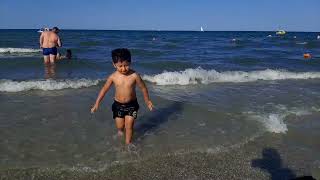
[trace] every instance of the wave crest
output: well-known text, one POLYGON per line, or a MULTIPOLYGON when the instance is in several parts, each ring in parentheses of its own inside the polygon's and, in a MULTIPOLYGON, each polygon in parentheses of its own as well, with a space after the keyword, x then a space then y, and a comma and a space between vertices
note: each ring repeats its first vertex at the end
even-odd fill
POLYGON ((260 80, 274 80, 297 79, 303 79, 320 78, 320 72, 290 72, 283 70, 273 70, 269 69, 258 71, 244 72, 246 71, 232 71, 218 72, 215 70, 205 70, 199 67, 195 69, 187 69, 183 71, 163 72, 163 73, 151 76, 149 75, 144 75, 143 78, 145 80, 154 83, 158 85, 177 85, 202 84, 206 84, 218 82, 235 82, 233 83, 242 82, 250 82, 260 80))
POLYGON ((0 53, 30 53, 41 52, 41 49, 24 48, 0 48, 0 53))
POLYGON ((4 80, 0 80, 0 92, 16 92, 32 90, 58 90, 62 89, 71 88, 76 89, 86 87, 97 85, 99 82, 99 80, 80 79, 54 80, 50 79, 44 80, 39 80, 21 81, 17 81, 2 79, 4 80))

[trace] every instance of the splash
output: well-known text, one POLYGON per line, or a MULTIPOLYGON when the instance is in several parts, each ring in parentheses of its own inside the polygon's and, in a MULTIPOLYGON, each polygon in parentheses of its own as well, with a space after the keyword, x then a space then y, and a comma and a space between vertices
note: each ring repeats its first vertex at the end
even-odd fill
POLYGON ((301 107, 297 107, 288 109, 286 106, 282 105, 275 105, 275 107, 274 111, 276 112, 267 113, 259 114, 261 113, 247 112, 251 118, 252 118, 262 123, 266 130, 266 131, 274 133, 285 133, 288 131, 287 124, 289 119, 287 118, 291 115, 298 117, 312 114, 314 112, 318 112, 318 109, 314 107, 307 109, 301 107))
POLYGON ((282 116, 278 114, 270 114, 270 115, 264 118, 263 121, 264 125, 267 129, 269 132, 280 133, 286 133, 288 130, 287 126, 284 122, 284 117, 286 116, 282 115, 282 116))

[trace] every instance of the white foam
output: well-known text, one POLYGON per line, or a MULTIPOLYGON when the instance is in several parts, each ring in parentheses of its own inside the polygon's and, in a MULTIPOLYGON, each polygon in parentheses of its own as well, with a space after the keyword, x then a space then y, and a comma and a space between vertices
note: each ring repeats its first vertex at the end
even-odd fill
POLYGON ((286 133, 287 130, 288 132, 287 126, 283 121, 285 116, 277 114, 270 114, 270 115, 264 118, 263 121, 264 125, 267 129, 268 131, 276 133, 286 133))
POLYGON ((30 53, 41 52, 41 49, 24 48, 0 48, 0 53, 30 53))
POLYGON ((261 122, 266 129, 266 131, 274 133, 286 133, 288 130, 287 126, 284 121, 284 119, 286 116, 286 114, 271 113, 269 114, 257 114, 253 112, 247 112, 250 116, 251 118, 260 122, 261 122))
POLYGON ((57 80, 50 79, 44 80, 40 80, 20 81, 15 81, 3 79, 4 80, 0 80, 0 92, 16 92, 32 90, 46 90, 44 91, 53 90, 57 90, 69 88, 77 89, 80 88, 93 86, 98 84, 100 80, 81 79, 77 79, 57 80))
POLYGON ((290 72, 283 70, 273 70, 269 69, 258 71, 244 72, 246 71, 232 71, 218 72, 215 70, 205 70, 199 67, 194 69, 187 69, 183 71, 178 71, 168 72, 166 71, 160 74, 154 75, 144 75, 143 78, 145 80, 154 83, 158 85, 185 85, 203 83, 201 84, 206 84, 218 82, 232 82, 236 83, 241 82, 250 82, 260 80, 275 80, 298 79, 303 79, 320 78, 320 72, 300 72, 298 73, 294 72, 290 72))
POLYGON ((309 44, 306 42, 298 42, 295 44, 302 45, 309 44))
POLYGON ((280 104, 277 105, 273 105, 274 109, 272 113, 263 113, 263 114, 251 112, 246 112, 251 118, 260 122, 261 122, 268 132, 277 133, 285 133, 288 131, 287 124, 284 122, 291 119, 292 118, 286 118, 292 115, 299 117, 300 116, 304 116, 312 114, 314 112, 318 112, 319 110, 318 108, 314 107, 307 109, 304 107, 294 107, 289 109, 285 106, 280 104))

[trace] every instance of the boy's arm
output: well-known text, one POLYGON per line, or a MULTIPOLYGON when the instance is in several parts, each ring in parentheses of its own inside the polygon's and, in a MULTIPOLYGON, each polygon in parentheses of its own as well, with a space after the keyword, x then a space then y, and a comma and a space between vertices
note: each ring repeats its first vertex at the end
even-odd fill
POLYGON ((136 82, 139 87, 141 90, 143 94, 144 100, 150 111, 153 110, 153 105, 149 97, 149 95, 148 90, 144 82, 141 78, 139 74, 137 74, 136 82))
POLYGON ((109 76, 106 82, 103 87, 100 91, 98 96, 94 105, 91 109, 91 113, 95 112, 98 108, 101 101, 104 97, 107 92, 110 88, 113 82, 112 80, 112 76, 113 75, 109 76))

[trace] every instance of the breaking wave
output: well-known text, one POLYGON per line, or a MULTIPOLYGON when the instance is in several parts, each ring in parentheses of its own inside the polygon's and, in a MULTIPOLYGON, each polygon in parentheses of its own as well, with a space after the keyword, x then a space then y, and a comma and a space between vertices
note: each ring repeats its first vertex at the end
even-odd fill
POLYGON ((250 82, 260 80, 275 80, 298 79, 307 79, 320 78, 320 72, 291 72, 284 70, 274 70, 268 69, 264 70, 247 72, 243 71, 232 71, 218 72, 215 70, 206 70, 199 67, 194 69, 187 69, 183 71, 178 71, 168 72, 166 71, 160 74, 152 75, 144 75, 143 78, 145 80, 154 83, 158 85, 179 85, 202 84, 206 84, 220 82, 232 82, 236 83, 243 82, 250 82))
POLYGON ((4 79, 0 80, 0 92, 16 92, 32 90, 46 90, 44 91, 53 90, 58 90, 62 89, 71 88, 75 89, 93 86, 98 84, 100 80, 80 79, 76 79, 56 80, 51 79, 43 80, 36 80, 20 81, 16 81, 4 79))
POLYGON ((32 53, 41 52, 41 49, 24 48, 0 48, 0 53, 32 53))

